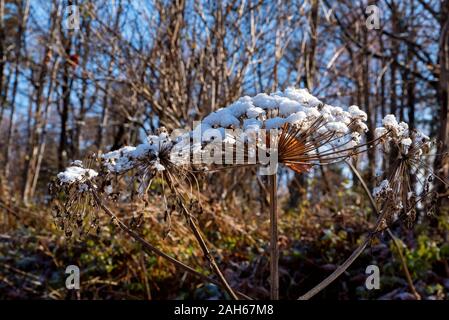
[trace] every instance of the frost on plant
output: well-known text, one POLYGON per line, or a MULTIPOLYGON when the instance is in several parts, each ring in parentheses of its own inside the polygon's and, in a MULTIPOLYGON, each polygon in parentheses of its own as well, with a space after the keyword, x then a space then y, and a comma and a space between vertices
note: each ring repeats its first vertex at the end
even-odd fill
POLYGON ((245 96, 228 106, 211 113, 195 124, 192 130, 176 130, 170 134, 165 128, 158 129, 155 135, 148 136, 146 142, 136 146, 128 146, 105 153, 97 159, 98 173, 92 169, 85 168, 81 162, 75 161, 63 172, 59 173, 53 185, 53 192, 59 200, 55 212, 61 226, 77 224, 82 225, 88 214, 87 206, 94 203, 91 193, 103 194, 107 197, 132 197, 136 194, 143 196, 148 193, 153 182, 157 180, 162 189, 162 199, 168 221, 173 211, 186 212, 190 208, 197 212, 202 210, 197 196, 199 192, 197 176, 202 172, 245 166, 261 167, 268 174, 276 173, 278 162, 299 173, 309 170, 312 166, 336 163, 366 151, 369 146, 378 145, 381 152, 393 160, 392 169, 373 192, 386 226, 400 218, 411 224, 416 218, 416 205, 428 205, 430 213, 435 200, 435 193, 430 189, 434 174, 426 175, 421 171, 425 165, 421 159, 429 154, 432 144, 429 138, 417 130, 409 130, 407 123, 397 121, 394 115, 387 115, 382 122, 382 127, 376 128, 374 141, 366 141, 364 135, 367 131, 367 114, 354 104, 346 109, 324 103, 304 89, 287 88, 270 94, 260 93, 253 97, 245 96), (415 183, 419 184, 420 195, 415 194, 415 183))
POLYGON ((87 234, 92 230, 99 232, 99 227, 98 206, 93 196, 93 192, 97 191, 96 179, 100 178, 95 170, 84 167, 82 161, 76 160, 53 180, 49 186, 49 192, 52 198, 54 217, 59 228, 64 231, 67 237, 71 237, 75 232, 80 236, 87 234))
MULTIPOLYGON (((127 146, 93 157, 87 166, 80 161, 75 161, 64 171, 58 174, 50 187, 54 205, 53 210, 58 225, 70 236, 75 232, 86 234, 92 229, 99 230, 99 207, 111 216, 116 217, 104 207, 101 198, 109 200, 131 200, 137 195, 145 200, 154 192, 163 207, 166 224, 165 236, 170 232, 172 213, 181 213, 198 242, 205 256, 229 293, 233 294, 208 250, 195 221, 195 217, 202 212, 199 177, 202 173, 248 166, 261 169, 262 174, 276 174, 279 163, 301 174, 313 167, 341 162, 364 152, 369 148, 377 146, 382 155, 391 162, 390 170, 373 192, 380 216, 374 233, 382 231, 396 221, 403 220, 410 226, 416 220, 416 206, 424 206, 430 213, 435 204, 436 195, 432 187, 433 177, 439 178, 421 160, 430 154, 432 143, 428 137, 416 130, 410 130, 406 123, 397 121, 393 115, 387 115, 374 133, 375 139, 369 142, 365 137, 367 114, 355 105, 344 108, 324 103, 304 89, 289 88, 282 92, 278 91, 270 94, 262 93, 253 97, 245 96, 228 106, 211 113, 195 124, 192 130, 179 129, 170 133, 164 128, 159 128, 155 134, 147 137, 147 141, 136 146, 127 146)), ((131 232, 122 222, 122 228, 131 232)))
POLYGON ((202 165, 231 165, 231 166, 252 164, 262 166, 272 166, 271 175, 279 162, 301 172, 300 168, 309 168, 316 164, 326 164, 340 161, 351 155, 356 153, 367 127, 365 123, 368 115, 356 106, 350 106, 347 110, 323 103, 304 89, 287 88, 284 92, 278 91, 271 94, 262 93, 253 97, 245 96, 228 106, 220 109, 206 116, 192 131, 180 136, 174 146, 173 159, 178 162, 190 163, 193 158, 193 164, 202 165))
POLYGON ((380 211, 386 225, 390 225, 399 219, 403 220, 410 226, 416 221, 416 210, 417 206, 423 206, 428 214, 432 214, 436 203, 436 192, 432 190, 432 184, 435 178, 445 183, 442 179, 433 173, 423 159, 430 156, 433 143, 428 136, 417 130, 410 130, 406 122, 401 122, 399 124, 394 115, 387 115, 382 122, 383 126, 376 129, 375 133, 380 139, 380 150, 385 156, 391 160, 390 170, 386 174, 385 179, 374 189, 373 193, 380 207, 380 211))

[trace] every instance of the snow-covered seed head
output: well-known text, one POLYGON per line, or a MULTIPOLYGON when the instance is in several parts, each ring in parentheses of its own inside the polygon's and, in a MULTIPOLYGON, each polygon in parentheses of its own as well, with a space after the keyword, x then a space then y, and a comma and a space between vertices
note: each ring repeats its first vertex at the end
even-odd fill
POLYGON ((173 144, 167 130, 163 127, 157 130, 157 135, 151 135, 147 137, 147 142, 141 144, 135 147, 131 146, 126 146, 120 149, 103 154, 101 158, 103 168, 106 172, 114 174, 122 174, 128 171, 136 169, 143 171, 148 175, 153 175, 157 172, 163 171, 166 169, 164 165, 167 150, 170 150, 173 144))
POLYGON ((75 232, 79 236, 87 234, 92 230, 98 230, 98 206, 92 193, 97 192, 97 187, 94 180, 98 177, 98 173, 94 169, 85 168, 81 160, 75 160, 64 171, 59 173, 54 181, 49 184, 49 191, 51 198, 52 210, 57 226, 64 231, 67 237, 71 237, 75 232))
POLYGON ((379 185, 373 189, 373 195, 377 201, 380 201, 382 199, 387 199, 389 195, 392 191, 392 188, 391 188, 388 180, 383 180, 379 185))
POLYGON ((390 114, 390 115, 385 116, 382 122, 383 126, 375 129, 375 134, 380 140, 384 150, 398 154, 398 155, 418 160, 429 152, 433 143, 428 136, 417 130, 410 130, 408 124, 404 122, 398 122, 395 116, 390 114))
POLYGON ((185 166, 173 162, 171 156, 173 145, 172 138, 163 126, 156 131, 156 135, 151 135, 147 137, 147 141, 135 147, 131 146, 126 146, 120 149, 103 154, 101 158, 102 173, 109 185, 103 190, 111 195, 114 186, 112 185, 113 177, 123 176, 131 174, 131 180, 137 182, 137 194, 142 195, 146 194, 155 178, 158 177, 165 181, 170 180, 173 182, 171 185, 178 184, 185 177, 186 173, 185 166))
POLYGON ((75 183, 82 184, 87 181, 89 181, 99 175, 95 170, 89 169, 84 168, 82 163, 80 160, 76 160, 71 163, 71 165, 65 169, 65 171, 58 173, 57 176, 58 182, 61 184, 66 184, 70 185, 75 183))
POLYGON ((368 129, 365 123, 368 115, 356 106, 350 106, 347 111, 342 108, 325 104, 304 89, 287 88, 284 92, 278 91, 271 94, 261 93, 253 97, 245 96, 228 106, 220 109, 208 115, 199 123, 195 126, 193 131, 185 135, 174 144, 175 155, 189 151, 190 155, 183 158, 189 160, 196 159, 196 165, 226 165, 232 167, 238 165, 268 165, 262 162, 269 156, 276 154, 276 162, 284 163, 293 169, 301 172, 316 164, 325 164, 340 161, 357 152, 363 135, 368 129), (229 157, 225 158, 227 150, 229 157))
POLYGON ((394 115, 387 115, 383 120, 383 126, 376 129, 375 133, 380 139, 381 150, 387 154, 391 159, 389 170, 386 174, 386 180, 383 180, 374 190, 373 194, 386 220, 388 225, 399 219, 404 220, 408 226, 412 226, 416 218, 416 207, 420 206, 428 212, 431 212, 435 202, 436 194, 432 189, 432 183, 434 178, 440 180, 444 185, 449 186, 444 178, 438 177, 426 163, 423 159, 430 155, 433 143, 428 136, 417 130, 410 130, 406 123, 397 121, 394 115))

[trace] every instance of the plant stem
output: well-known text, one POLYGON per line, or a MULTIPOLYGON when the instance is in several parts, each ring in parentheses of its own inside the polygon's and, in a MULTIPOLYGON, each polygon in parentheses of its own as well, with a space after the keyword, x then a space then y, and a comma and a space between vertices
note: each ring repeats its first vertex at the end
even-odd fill
MULTIPOLYGON (((413 283, 405 258, 402 253, 400 245, 396 237, 388 227, 387 232, 391 238, 398 252, 405 275, 407 281, 410 289, 417 300, 421 300, 421 297, 417 291, 413 283)), ((350 161, 346 161, 352 171, 361 183, 362 186, 370 201, 372 208, 378 217, 380 214, 376 204, 363 178, 357 169, 350 161)))
POLYGON ((187 217, 188 223, 195 237, 198 242, 203 253, 209 263, 211 268, 218 277, 223 287, 233 300, 238 300, 238 296, 236 295, 231 287, 222 273, 210 251, 207 246, 205 241, 190 214, 182 201, 181 200, 181 205, 186 217, 187 217))
POLYGON ((341 265, 330 275, 316 286, 310 290, 305 294, 298 298, 298 300, 308 300, 324 289, 348 269, 351 264, 357 259, 367 246, 371 239, 371 235, 357 248, 345 262, 341 265))
POLYGON ((409 287, 416 299, 417 300, 421 300, 421 295, 417 292, 412 280, 406 261, 404 256, 402 252, 402 249, 399 242, 397 238, 388 227, 387 231, 391 238, 398 252, 401 262, 409 287))
MULTIPOLYGON (((185 205, 185 201, 184 197, 180 191, 175 187, 175 182, 168 185, 175 196, 176 195, 178 203, 182 211, 182 212, 188 223, 188 225, 193 233, 202 251, 204 256, 207 260, 212 271, 217 275, 222 286, 230 296, 233 300, 238 300, 238 296, 236 295, 224 276, 210 251, 207 246, 205 241, 201 233, 192 216, 189 211, 185 205)), ((169 172, 164 175, 167 181, 177 181, 169 172)))
MULTIPOLYGON (((154 246, 141 237, 138 233, 131 229, 116 216, 101 200, 97 193, 94 190, 93 195, 97 204, 113 221, 120 229, 126 233, 143 246, 144 250, 151 252, 169 261, 179 268, 196 276, 200 278, 201 280, 212 283, 226 290, 227 291, 222 282, 211 278, 197 271, 191 267, 176 259, 165 253, 154 246)), ((236 294, 244 299, 251 300, 253 299, 240 292, 236 292, 236 294)))
MULTIPOLYGON (((367 239, 351 254, 352 255, 330 275, 317 285, 306 293, 298 298, 298 300, 307 300, 311 298, 323 290, 330 284, 334 281, 350 267, 354 261, 358 258, 368 245, 373 238, 380 225, 384 215, 382 212, 378 217, 376 224, 372 232, 369 233, 367 239)), ((360 175, 353 165, 351 163, 347 162, 351 169, 356 170, 354 173, 361 179, 360 175)), ((362 185, 364 184, 363 178, 361 181, 362 185)), ((370 193, 369 195, 372 199, 370 193)))
POLYGON ((278 267, 279 259, 278 234, 278 222, 277 199, 277 173, 275 173, 269 177, 270 181, 270 247, 270 282, 271 286, 270 297, 273 300, 279 300, 279 265, 278 267))
POLYGON ((354 251, 349 258, 338 267, 334 272, 321 282, 305 294, 299 297, 298 300, 307 300, 311 298, 324 289, 346 271, 365 249, 374 237, 380 225, 384 215, 382 213, 378 218, 378 219, 374 228, 372 232, 369 233, 367 239, 356 249, 354 251))

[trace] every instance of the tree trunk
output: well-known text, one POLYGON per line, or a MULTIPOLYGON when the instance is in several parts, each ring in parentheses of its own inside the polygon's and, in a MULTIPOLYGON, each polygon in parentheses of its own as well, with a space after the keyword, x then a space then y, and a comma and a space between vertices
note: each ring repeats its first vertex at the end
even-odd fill
POLYGON ((7 133, 6 148, 5 163, 4 174, 6 178, 9 176, 10 160, 10 156, 12 145, 11 141, 14 124, 15 107, 16 101, 15 101, 17 92, 19 76, 19 67, 21 51, 25 34, 27 20, 28 18, 30 0, 27 0, 24 6, 20 9, 22 20, 19 26, 17 35, 16 40, 16 52, 14 72, 14 80, 11 95, 11 107, 9 121, 9 125, 7 133))
POLYGON ((6 90, 3 90, 4 81, 4 70, 6 62, 5 51, 5 24, 4 20, 5 10, 5 0, 0 0, 0 105, 1 109, 0 120, 1 125, 3 118, 3 111, 5 107, 4 102, 6 99, 6 90), (1 93, 5 92, 5 94, 1 93))
MULTIPOLYGON (((449 110, 448 106, 449 98, 449 0, 441 1, 441 10, 440 15, 441 19, 440 23, 441 27, 439 46, 439 55, 438 55, 440 70, 440 74, 438 86, 438 97, 440 108, 439 118, 440 120, 439 139, 441 143, 438 149, 438 155, 435 161, 435 170, 440 177, 444 177, 446 180, 449 176, 449 157, 444 155, 444 153, 449 151, 449 110)), ((439 199, 437 206, 437 210, 449 202, 446 196, 439 199)), ((437 190, 442 195, 445 191, 445 186, 440 182, 438 182, 437 190)))

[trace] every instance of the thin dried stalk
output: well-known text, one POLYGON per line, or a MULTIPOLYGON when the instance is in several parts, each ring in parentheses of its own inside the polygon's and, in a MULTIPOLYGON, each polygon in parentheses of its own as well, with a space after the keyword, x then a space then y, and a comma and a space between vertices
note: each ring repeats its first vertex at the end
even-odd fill
MULTIPOLYGON (((200 231, 188 209, 185 206, 183 193, 181 191, 183 188, 178 177, 167 170, 164 173, 165 181, 169 182, 168 186, 176 197, 180 208, 187 221, 188 225, 193 233, 202 251, 204 256, 209 263, 209 265, 212 270, 217 276, 222 286, 230 296, 233 300, 238 300, 238 296, 236 295, 224 276, 209 249, 200 231)), ((178 174, 182 172, 179 170, 178 174)))
MULTIPOLYGON (((402 253, 402 250, 398 241, 396 237, 388 227, 387 232, 391 238, 399 254, 399 256, 405 275, 407 281, 410 289, 417 300, 421 300, 421 297, 417 291, 413 283, 405 258, 402 253)), ((370 203, 375 213, 379 216, 379 212, 377 208, 376 204, 363 178, 360 174, 356 167, 349 161, 346 162, 360 182, 362 186, 370 201, 370 203)))
POLYGON ((308 300, 317 294, 324 289, 330 284, 334 281, 351 266, 353 262, 357 259, 367 246, 371 240, 374 234, 370 234, 370 236, 353 252, 349 258, 330 275, 316 286, 309 291, 305 294, 298 298, 298 300, 308 300))
POLYGON ((376 225, 373 232, 370 232, 367 238, 351 255, 344 263, 337 268, 334 272, 313 288, 303 295, 298 298, 298 300, 307 300, 311 298, 323 290, 334 281, 352 265, 352 264, 360 255, 365 249, 373 238, 381 223, 385 214, 381 214, 378 218, 376 225))
MULTIPOLYGON (((371 232, 366 240, 353 252, 349 258, 330 275, 320 283, 305 294, 298 298, 298 300, 307 300, 311 298, 320 292, 339 277, 343 273, 345 272, 360 255, 364 250, 370 242, 376 233, 384 217, 384 214, 379 214, 377 207, 366 184, 361 176, 355 167, 348 161, 346 161, 355 174, 360 181, 365 191, 370 199, 372 207, 378 215, 378 219, 375 227, 373 232, 371 232)), ((408 269, 403 258, 402 254, 400 253, 402 263, 406 274, 407 280, 411 289, 416 298, 420 300, 420 297, 413 285, 408 269)), ((395 240, 394 236, 387 227, 387 231, 393 239, 394 242, 395 240)), ((397 245, 396 241, 394 245, 397 245)))
POLYGON ((413 283, 407 264, 404 255, 403 257, 402 249, 399 242, 397 238, 388 227, 387 231, 391 238, 399 254, 400 259, 409 287, 416 299, 417 300, 421 300, 421 296, 420 295, 417 291, 413 283))
MULTIPOLYGON (((227 291, 222 282, 213 279, 197 271, 191 267, 176 259, 170 256, 158 249, 141 237, 138 233, 131 229, 116 216, 102 201, 96 192, 93 192, 93 195, 98 205, 112 220, 119 228, 130 236, 135 240, 142 245, 145 250, 155 254, 169 261, 181 269, 194 275, 198 277, 203 281, 213 283, 227 291)), ((253 299, 240 292, 236 291, 235 295, 237 295, 244 299, 251 300, 253 299)), ((87 183, 91 184, 90 182, 87 183)))
MULTIPOLYGON (((307 300, 311 298, 317 294, 338 278, 341 274, 345 272, 350 266, 360 255, 371 241, 375 234, 374 232, 369 234, 368 238, 357 248, 345 262, 330 275, 325 279, 305 294, 298 298, 298 300, 307 300)), ((275 199, 277 202, 277 197, 273 197, 277 192, 272 193, 273 189, 271 187, 273 184, 273 176, 270 176, 270 205, 273 201, 271 199, 275 199)), ((277 232, 277 207, 270 206, 271 213, 275 212, 274 217, 276 217, 276 228, 272 228, 277 232)), ((271 275, 272 283, 278 283, 278 276, 273 280, 274 273, 271 269, 271 275)), ((374 230, 377 230, 383 217, 383 215, 379 217, 379 218, 374 230)), ((276 242, 277 253, 278 252, 277 241, 276 242)), ((271 232, 271 237, 273 236, 273 232, 271 232)), ((277 184, 277 176, 275 181, 277 184)), ((271 261, 275 261, 273 258, 271 261)), ((264 191, 269 192, 265 189, 264 191)), ((274 219, 269 219, 272 221, 274 219)), ((270 225, 273 227, 273 224, 270 225)), ((277 240, 277 234, 276 237, 277 240)))
POLYGON ((272 300, 279 300, 279 258, 278 235, 278 221, 277 198, 277 174, 275 173, 272 175, 270 175, 270 186, 269 184, 270 192, 270 275, 271 287, 270 296, 272 300))
POLYGON ((195 237, 198 242, 203 253, 205 257, 208 261, 212 270, 218 277, 222 286, 231 297, 231 298, 238 301, 238 296, 236 295, 224 276, 214 258, 210 252, 202 235, 187 209, 181 200, 181 206, 187 218, 189 227, 190 227, 195 237))

